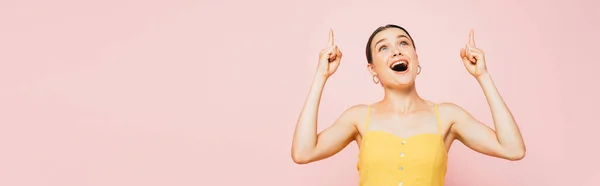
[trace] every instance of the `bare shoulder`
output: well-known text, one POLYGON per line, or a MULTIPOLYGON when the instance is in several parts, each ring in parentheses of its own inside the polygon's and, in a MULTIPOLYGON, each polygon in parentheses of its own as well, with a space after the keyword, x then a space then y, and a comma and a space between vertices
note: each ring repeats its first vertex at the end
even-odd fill
POLYGON ((368 105, 366 104, 359 104, 351 106, 344 111, 340 117, 343 117, 355 120, 362 118, 364 118, 365 113, 366 114, 368 107, 368 105))
POLYGON ((338 119, 339 123, 343 123, 343 125, 350 125, 354 126, 357 130, 361 131, 361 127, 364 123, 368 110, 368 105, 366 104, 357 104, 347 108, 339 117, 338 119))
POLYGON ((347 110, 347 111, 354 112, 361 111, 365 111, 367 110, 369 105, 365 104, 355 104, 357 105, 350 106, 347 110))
POLYGON ((440 116, 442 120, 445 124, 448 124, 450 129, 452 129, 451 131, 455 132, 456 126, 458 124, 465 123, 469 123, 474 120, 473 116, 466 110, 462 107, 454 103, 446 102, 439 104, 439 108, 440 116))
POLYGON ((440 114, 441 114, 448 117, 449 116, 459 116, 465 113, 466 112, 465 109, 458 105, 454 103, 448 102, 440 102, 442 103, 438 103, 438 107, 440 114))
POLYGON ((454 103, 450 102, 439 102, 441 103, 437 103, 438 107, 438 109, 441 121, 450 128, 451 128, 456 121, 468 115, 467 111, 462 107, 454 103))

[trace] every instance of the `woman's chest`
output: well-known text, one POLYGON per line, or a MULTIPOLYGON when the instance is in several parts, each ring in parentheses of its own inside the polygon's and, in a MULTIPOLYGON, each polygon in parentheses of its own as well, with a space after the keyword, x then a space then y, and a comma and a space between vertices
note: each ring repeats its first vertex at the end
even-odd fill
POLYGON ((440 134, 431 133, 419 134, 411 136, 407 138, 401 138, 389 133, 376 131, 371 131, 370 133, 364 136, 360 145, 359 158, 361 162, 371 164, 378 164, 387 165, 396 163, 425 164, 437 164, 435 163, 446 159, 447 155, 444 143, 440 134))

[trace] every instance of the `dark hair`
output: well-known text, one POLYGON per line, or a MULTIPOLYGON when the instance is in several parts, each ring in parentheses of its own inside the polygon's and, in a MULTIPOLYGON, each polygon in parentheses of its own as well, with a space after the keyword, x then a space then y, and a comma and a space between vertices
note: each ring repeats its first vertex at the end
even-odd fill
POLYGON ((366 53, 367 61, 368 63, 372 63, 372 52, 371 47, 372 41, 375 35, 382 31, 386 30, 390 28, 396 28, 401 30, 405 32, 411 41, 412 44, 414 49, 416 49, 414 42, 407 30, 400 26, 392 24, 388 24, 388 25, 378 27, 370 36, 367 43, 366 48, 366 53))

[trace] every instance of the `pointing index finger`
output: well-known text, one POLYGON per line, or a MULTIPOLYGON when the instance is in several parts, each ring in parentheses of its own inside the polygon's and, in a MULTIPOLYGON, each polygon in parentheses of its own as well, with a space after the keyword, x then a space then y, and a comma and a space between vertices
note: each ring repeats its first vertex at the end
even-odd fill
POLYGON ((474 35, 474 31, 475 30, 471 29, 469 35, 469 44, 475 46, 474 35))
POLYGON ((328 46, 334 46, 334 41, 333 30, 331 29, 330 28, 329 33, 328 46))

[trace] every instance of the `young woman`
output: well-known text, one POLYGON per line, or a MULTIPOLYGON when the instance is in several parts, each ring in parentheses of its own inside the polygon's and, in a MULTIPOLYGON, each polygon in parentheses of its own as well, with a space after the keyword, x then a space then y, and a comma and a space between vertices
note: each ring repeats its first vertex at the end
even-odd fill
POLYGON ((359 154, 358 167, 361 186, 399 185, 410 186, 443 186, 447 167, 447 152, 454 140, 459 140, 468 147, 482 154, 514 161, 522 159, 525 154, 525 146, 517 124, 493 83, 491 76, 486 69, 486 63, 483 51, 475 46, 473 31, 470 31, 469 41, 464 48, 460 49, 460 56, 467 70, 478 82, 483 90, 492 112, 495 131, 476 119, 467 111, 453 103, 435 103, 421 98, 415 89, 415 80, 421 70, 413 39, 405 29, 396 25, 386 25, 375 30, 370 37, 366 46, 367 67, 373 78, 373 82, 382 86, 385 92, 382 101, 367 105, 359 104, 346 109, 333 124, 322 132, 317 133, 317 117, 321 95, 327 80, 337 69, 343 56, 340 50, 334 43, 333 33, 330 29, 328 46, 320 52, 319 64, 307 99, 296 126, 292 147, 292 160, 299 164, 306 164, 327 158, 339 152, 354 140, 359 144, 359 154))

